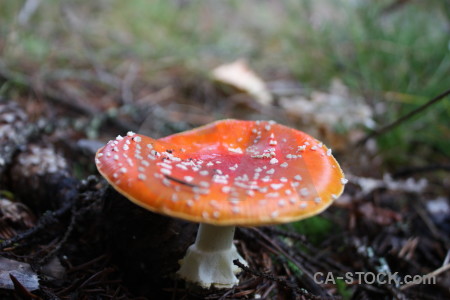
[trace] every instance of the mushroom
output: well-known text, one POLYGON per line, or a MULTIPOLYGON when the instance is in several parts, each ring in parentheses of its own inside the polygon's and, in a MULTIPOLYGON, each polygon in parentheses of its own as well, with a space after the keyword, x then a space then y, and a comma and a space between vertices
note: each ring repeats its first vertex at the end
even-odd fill
POLYGON ((243 121, 230 119, 215 122, 195 129, 165 137, 157 140, 131 132, 124 137, 119 136, 98 151, 96 155, 96 164, 99 171, 113 187, 133 202, 151 211, 186 220, 200 223, 195 243, 188 248, 186 256, 180 261, 181 267, 178 274, 181 278, 204 287, 229 288, 238 283, 236 275, 241 270, 231 262, 235 259, 247 265, 233 244, 235 226, 254 226, 286 223, 306 218, 322 212, 341 194, 346 180, 341 169, 328 148, 307 134, 271 121, 243 121))

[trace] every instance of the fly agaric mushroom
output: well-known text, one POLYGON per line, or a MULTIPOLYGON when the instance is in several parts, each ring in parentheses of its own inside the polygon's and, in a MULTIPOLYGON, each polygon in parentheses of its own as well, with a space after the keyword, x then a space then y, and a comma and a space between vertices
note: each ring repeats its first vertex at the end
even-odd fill
POLYGON ((307 134, 271 121, 253 121, 223 120, 195 129, 156 140, 148 137, 130 132, 124 137, 119 136, 98 151, 96 157, 97 168, 113 187, 136 204, 154 212, 200 223, 196 240, 180 263, 181 267, 177 274, 187 281, 196 283, 203 287, 229 288, 239 282, 235 275, 240 271, 232 262, 235 258, 246 264, 233 245, 235 225, 252 226, 285 223, 303 219, 322 212, 341 194, 346 180, 341 169, 328 148, 307 134))

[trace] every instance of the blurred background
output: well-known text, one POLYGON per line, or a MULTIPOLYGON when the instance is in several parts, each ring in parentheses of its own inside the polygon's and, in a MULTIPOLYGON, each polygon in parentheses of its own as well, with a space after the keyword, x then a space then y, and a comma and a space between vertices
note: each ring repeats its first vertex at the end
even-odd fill
MULTIPOLYGON (((0 96, 23 102, 33 117, 57 115, 59 106, 70 106, 70 113, 77 113, 77 125, 90 137, 98 137, 105 118, 115 118, 126 127, 139 128, 147 117, 153 119, 146 126, 154 135, 167 134, 161 126, 175 126, 177 130, 223 118, 272 119, 296 126, 305 126, 312 135, 319 128, 324 128, 325 134, 343 136, 341 141, 327 141, 337 145, 358 139, 362 131, 367 132, 391 122, 447 89, 450 84, 450 53, 449 49, 450 3, 446 0, 414 1, 352 0, 252 1, 113 1, 83 1, 29 0, 25 1, 2 1, 0 16, 0 96), (215 83, 212 71, 219 66, 242 59, 264 83, 272 98, 265 102, 242 94, 246 89, 231 90, 215 83)), ((450 157, 449 101, 443 101, 406 124, 376 139, 382 161, 392 163, 437 163, 450 157)), ((73 122, 73 116, 59 115, 58 122, 73 122)))

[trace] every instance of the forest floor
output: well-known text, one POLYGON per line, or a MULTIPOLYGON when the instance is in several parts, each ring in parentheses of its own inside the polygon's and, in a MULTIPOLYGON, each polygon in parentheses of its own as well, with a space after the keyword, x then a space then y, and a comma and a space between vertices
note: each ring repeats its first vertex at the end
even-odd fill
MULTIPOLYGON (((395 21, 396 7, 372 23, 359 20, 351 41, 338 34, 322 31, 329 39, 321 43, 311 36, 290 36, 285 43, 278 44, 275 30, 265 51, 246 38, 273 31, 255 22, 262 16, 235 17, 250 24, 233 24, 233 37, 203 36, 190 46, 183 36, 193 34, 190 19, 183 19, 180 29, 163 17, 182 17, 182 10, 170 10, 162 0, 158 6, 165 15, 151 14, 160 26, 178 33, 180 40, 165 39, 159 53, 141 56, 142 45, 118 30, 125 22, 106 4, 61 7, 62 17, 52 7, 37 15, 43 19, 54 13, 65 20, 65 26, 54 27, 8 24, 10 33, 2 32, 0 66, 0 299, 450 299, 450 134, 448 92, 448 39, 431 34, 436 26, 429 17, 425 26, 418 21, 399 42, 390 35, 391 26, 410 19, 408 10, 423 11, 410 5, 395 21), (235 244, 249 265, 239 276, 240 284, 228 290, 203 290, 187 285, 175 276, 179 260, 194 239, 197 225, 154 214, 136 206, 112 189, 96 170, 93 156, 107 141, 130 130, 158 138, 225 118, 270 120, 305 131, 331 147, 348 180, 343 195, 321 215, 287 225, 237 228, 235 244), (241 86, 220 79, 214 68, 242 57, 250 61, 245 68, 225 72, 247 84, 241 86), (122 23, 104 32, 92 15, 106 13, 122 23), (298 58, 295 48, 283 54, 283 47, 298 39, 306 45, 303 52, 312 55, 298 58), (370 27, 377 35, 376 54, 371 54, 363 30, 370 27), (335 56, 326 54, 330 43, 337 43, 335 56), (200 61, 186 59, 201 51, 205 54, 200 61), (124 48, 104 48, 109 39, 124 48), (239 39, 242 47, 229 46, 229 40, 239 39), (80 14, 90 15, 89 22, 80 22, 80 14), (424 30, 423 40, 415 40, 417 31, 424 30), (245 51, 236 57, 227 55, 236 51, 245 51), (67 36, 57 30, 73 30, 67 36), (49 37, 61 39, 47 44, 49 37), (416 110, 412 118, 401 118, 416 110), (183 43, 184 58, 178 53, 183 43), (63 51, 55 50, 67 41, 63 51), (432 53, 424 45, 438 49, 432 53), (240 25, 251 32, 240 32, 240 25), (222 60, 215 57, 224 50, 222 60), (255 81, 260 89, 252 90, 255 81), (97 31, 89 31, 92 24, 97 31)), ((162 38, 137 25, 134 38, 145 32, 149 44, 162 38)), ((219 27, 207 13, 199 26, 215 32, 219 27)), ((276 28, 289 35, 294 23, 284 24, 276 18, 276 28)), ((284 7, 268 2, 268 11, 285 12, 284 7)), ((179 6, 188 11, 194 6, 180 0, 179 6)), ((317 17, 308 30, 317 33, 317 17)), ((18 5, 10 2, 8 9, 14 12, 18 5)), ((138 4, 126 12, 139 12, 138 4)), ((214 11, 219 21, 227 18, 214 11)), ((237 12, 225 5, 228 13, 237 12)))

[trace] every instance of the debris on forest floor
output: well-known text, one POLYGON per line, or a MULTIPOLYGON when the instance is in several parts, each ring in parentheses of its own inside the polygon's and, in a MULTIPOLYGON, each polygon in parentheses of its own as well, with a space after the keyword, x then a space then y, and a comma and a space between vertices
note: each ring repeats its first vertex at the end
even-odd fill
POLYGON ((358 197, 367 195, 377 189, 384 188, 393 191, 397 191, 419 193, 423 192, 427 186, 427 181, 424 177, 417 180, 413 178, 408 178, 404 180, 397 180, 393 178, 390 174, 384 174, 382 179, 369 178, 365 177, 355 176, 350 174, 346 176, 353 184, 357 185, 360 189, 360 194, 355 195, 358 197))
POLYGON ((352 129, 358 126, 362 126, 371 129, 375 128, 372 109, 366 104, 362 98, 351 95, 347 87, 339 80, 335 79, 331 84, 328 92, 313 91, 309 97, 284 97, 280 99, 280 105, 291 114, 295 115, 307 124, 324 125, 332 127, 339 126, 346 129, 352 129))
POLYGON ((273 96, 269 91, 265 83, 257 74, 253 72, 244 60, 239 60, 229 64, 219 66, 212 71, 212 75, 213 79, 221 83, 226 84, 239 90, 249 94, 254 97, 254 99, 262 105, 267 106, 273 104, 273 96))
POLYGON ((219 109, 226 109, 226 115, 253 118, 267 116, 291 122, 285 110, 276 105, 264 107, 251 105, 240 111, 242 103, 210 100, 227 97, 210 85, 196 89, 187 84, 160 91, 158 102, 115 103, 112 97, 101 104, 118 114, 94 114, 99 108, 90 108, 91 113, 72 109, 70 101, 49 105, 46 96, 38 103, 21 99, 0 102, 0 266, 6 259, 32 267, 29 275, 38 274, 39 287, 28 285, 13 273, 14 279, 0 277, 0 295, 7 297, 28 293, 28 298, 63 299, 115 298, 120 299, 223 299, 310 299, 375 299, 382 297, 401 299, 435 299, 450 298, 448 269, 450 243, 448 235, 450 228, 448 182, 442 179, 441 173, 408 174, 408 177, 384 176, 378 165, 365 158, 364 173, 350 163, 361 158, 342 155, 345 165, 353 166, 348 172, 349 182, 342 200, 318 218, 282 227, 241 228, 237 230, 237 247, 249 265, 241 274, 241 284, 227 291, 197 290, 174 278, 180 256, 193 241, 195 228, 177 220, 170 221, 134 206, 96 177, 93 156, 98 145, 127 129, 127 122, 137 129, 143 120, 148 119, 146 130, 163 136, 209 122, 219 109), (370 284, 359 281, 354 277, 348 281, 335 278, 359 272, 374 273, 389 270, 403 280, 408 275, 430 275, 437 281, 433 284, 370 284), (44 106, 41 118, 30 117, 29 106, 44 106), (329 280, 316 282, 317 273, 331 274, 329 280), (186 95, 183 103, 164 100, 177 98, 180 94, 186 95), (20 211, 11 218, 10 211, 20 211), (190 96, 199 96, 195 103, 190 96), (175 243, 174 236, 183 238, 175 243), (144 258, 150 251, 154 256, 144 258), (175 246, 168 251, 167 245, 175 246), (99 128, 106 128, 101 134, 99 128))
POLYGON ((40 288, 37 274, 34 272, 29 264, 1 257, 0 256, 0 289, 14 290, 15 284, 11 277, 14 277, 16 281, 20 282, 21 285, 26 289, 30 291, 34 291, 40 288))

